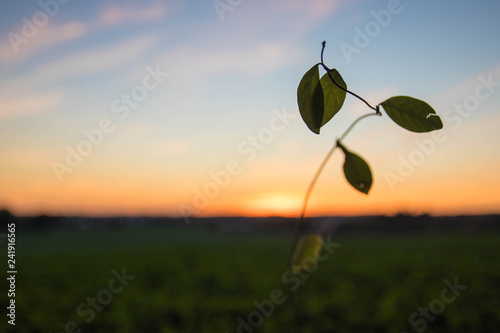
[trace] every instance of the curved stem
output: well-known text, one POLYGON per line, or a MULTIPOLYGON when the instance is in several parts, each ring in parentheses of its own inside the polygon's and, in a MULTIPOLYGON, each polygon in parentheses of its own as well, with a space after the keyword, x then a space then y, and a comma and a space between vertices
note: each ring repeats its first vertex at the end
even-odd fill
MULTIPOLYGON (((294 227, 293 236, 288 259, 288 274, 293 275, 293 260, 298 241, 301 226, 302 226, 310 197, 320 175, 336 149, 339 145, 337 144, 342 141, 359 122, 367 117, 376 115, 381 116, 380 111, 375 113, 370 113, 359 117, 348 127, 330 150, 321 163, 309 185, 303 200, 300 217, 294 227)), ((287 283, 288 291, 290 301, 294 310, 295 315, 297 332, 301 333, 301 328, 300 311, 294 291, 291 287, 291 283, 287 283)))
MULTIPOLYGON (((325 40, 322 44, 321 57, 321 65, 326 71, 331 81, 339 88, 364 102, 367 106, 375 111, 375 113, 366 114, 357 118, 344 132, 337 140, 333 147, 329 151, 321 163, 309 185, 303 200, 300 216, 294 227, 293 236, 288 259, 288 270, 286 274, 293 275, 293 262, 301 227, 302 227, 310 197, 319 177, 335 150, 355 126, 362 120, 368 117, 376 115, 380 116, 382 115, 379 109, 379 104, 375 107, 371 106, 367 101, 356 94, 341 86, 335 81, 330 73, 331 70, 325 65, 323 57, 326 44, 325 40)), ((301 333, 301 326, 300 311, 294 290, 292 288, 290 283, 287 283, 289 298, 295 313, 296 327, 297 333, 301 333)))
MULTIPOLYGON (((288 273, 293 275, 293 263, 294 255, 298 240, 300 229, 303 223, 303 221, 308 204, 309 200, 315 185, 322 171, 326 165, 333 153, 337 147, 336 143, 330 150, 326 156, 318 169, 309 185, 304 198, 302 207, 300 217, 298 221, 295 225, 293 235, 292 242, 289 254, 288 263, 288 273)), ((295 294, 291 287, 290 283, 288 283, 288 292, 290 300, 294 309, 295 315, 297 332, 300 333, 301 331, 300 309, 296 300, 295 294)))
POLYGON ((357 118, 347 129, 341 136, 338 140, 339 141, 343 141, 343 140, 354 127, 357 123, 358 123, 363 119, 372 116, 381 116, 381 113, 379 112, 375 112, 377 113, 371 113, 363 115, 357 118))
POLYGON ((377 114, 380 114, 379 106, 374 107, 371 105, 364 99, 355 93, 343 87, 337 83, 331 75, 330 73, 331 69, 324 64, 323 56, 326 43, 325 41, 322 42, 321 59, 321 65, 325 70, 330 79, 337 87, 362 101, 370 108, 376 111, 377 114))
POLYGON ((309 185, 303 200, 303 203, 299 220, 298 221, 295 226, 292 240, 291 249, 289 255, 288 265, 291 272, 293 268, 293 259, 294 251, 297 245, 299 232, 306 212, 309 200, 315 185, 321 173, 324 168, 337 147, 338 147, 336 143, 330 150, 322 162, 309 185))

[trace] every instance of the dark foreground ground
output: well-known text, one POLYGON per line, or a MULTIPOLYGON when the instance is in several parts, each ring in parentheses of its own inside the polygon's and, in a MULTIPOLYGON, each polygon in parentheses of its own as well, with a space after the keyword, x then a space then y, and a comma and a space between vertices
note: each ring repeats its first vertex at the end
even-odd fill
MULTIPOLYGON (((214 224, 207 228, 202 228, 195 223, 168 227, 139 224, 100 228, 88 224, 81 228, 47 228, 37 231, 20 226, 16 233, 16 326, 8 325, 6 316, 0 321, 0 331, 7 332, 294 332, 294 320, 282 276, 285 271, 291 232, 247 228, 241 220, 238 228, 214 224)), ((301 276, 302 284, 296 284, 301 309, 304 332, 486 332, 500 332, 500 232, 495 228, 474 229, 469 227, 445 228, 403 228, 394 232, 362 228, 357 231, 331 228, 320 224, 319 229, 334 243, 340 244, 332 253, 323 252, 325 258, 315 270, 301 276)), ((5 278, 0 284, 3 295, 10 289, 5 278)), ((1 297, 2 309, 7 308, 6 297, 1 297)), ((2 253, 6 253, 5 239, 1 239, 2 253)))

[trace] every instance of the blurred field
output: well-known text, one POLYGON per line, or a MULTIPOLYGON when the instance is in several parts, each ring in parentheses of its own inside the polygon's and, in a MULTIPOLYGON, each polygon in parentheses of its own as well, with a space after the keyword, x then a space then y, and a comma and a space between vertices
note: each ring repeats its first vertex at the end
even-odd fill
MULTIPOLYGON (((237 332, 239 315, 245 320, 256 308, 252 302, 267 300, 274 289, 287 291, 281 277, 285 271, 290 235, 231 234, 186 228, 164 228, 73 231, 57 231, 17 234, 17 312, 15 329, 2 320, 0 330, 6 332, 64 332, 66 323, 74 321, 77 327, 69 327, 69 332, 131 332, 237 332), (79 315, 76 310, 80 304, 88 310, 87 297, 96 297, 99 291, 108 288, 113 269, 119 272, 123 269, 135 278, 100 311, 95 311, 95 318, 79 315)), ((467 285, 467 289, 445 308, 444 312, 428 323, 425 332, 500 332, 500 242, 498 234, 478 233, 471 234, 455 233, 451 234, 417 234, 402 236, 332 236, 332 240, 341 245, 306 281, 297 291, 306 332, 416 332, 409 323, 410 315, 440 298, 445 279, 467 285)), ((254 332, 293 332, 293 314, 288 301, 276 308, 254 332)), ((2 291, 8 289, 4 279, 1 284, 2 291)), ((252 332, 241 328, 240 332, 252 332)))

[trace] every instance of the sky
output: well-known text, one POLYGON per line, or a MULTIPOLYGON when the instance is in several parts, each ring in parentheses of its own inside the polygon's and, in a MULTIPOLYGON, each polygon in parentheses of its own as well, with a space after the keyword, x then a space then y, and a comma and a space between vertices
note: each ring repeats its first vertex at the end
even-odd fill
POLYGON ((121 215, 220 216, 297 216, 310 179, 334 142, 356 118, 371 111, 361 102, 348 95, 341 111, 316 135, 302 122, 297 105, 297 87, 304 73, 320 60, 321 42, 326 40, 325 63, 338 70, 349 88, 375 105, 395 95, 408 95, 428 102, 441 117, 445 128, 431 133, 411 133, 397 126, 386 114, 361 121, 345 139, 343 144, 369 162, 375 180, 368 196, 349 187, 342 172, 343 154, 336 150, 320 178, 310 200, 307 215, 425 214, 444 215, 500 213, 500 159, 499 155, 500 55, 499 1, 431 0, 392 0, 384 1, 310 0, 130 1, 22 0, 3 4, 0 17, 0 205, 19 215, 55 214, 101 216, 121 215))

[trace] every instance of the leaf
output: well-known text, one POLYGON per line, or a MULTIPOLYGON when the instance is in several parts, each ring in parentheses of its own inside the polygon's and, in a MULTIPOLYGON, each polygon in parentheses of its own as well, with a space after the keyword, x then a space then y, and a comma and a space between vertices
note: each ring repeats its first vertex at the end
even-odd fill
POLYGON ((323 244, 323 240, 322 236, 315 234, 310 234, 303 237, 300 241, 298 245, 294 254, 293 260, 293 264, 292 273, 295 274, 303 270, 309 271, 315 265, 317 261, 323 244))
POLYGON ((369 165, 359 156, 347 150, 344 146, 339 143, 336 144, 341 148, 345 155, 345 161, 343 166, 343 170, 346 178, 349 183, 357 190, 363 193, 368 194, 373 182, 372 175, 369 165))
MULTIPOLYGON (((322 126, 332 119, 335 114, 340 110, 345 100, 346 96, 346 91, 342 90, 338 86, 334 84, 327 73, 322 77, 320 81, 324 96, 324 113, 321 125, 322 126)), ((340 74, 336 69, 329 70, 329 72, 335 82, 345 89, 347 89, 347 86, 340 74)))
POLYGON ((397 97, 392 97, 381 103, 384 109, 391 119, 400 126, 410 131, 422 133, 423 132, 428 132, 441 129, 443 126, 441 119, 430 105, 423 101, 407 96, 395 96, 397 97))
POLYGON ((319 134, 323 119, 324 111, 323 91, 321 87, 319 76, 318 63, 304 74, 299 84, 297 94, 299 110, 302 118, 310 130, 315 133, 319 134))

